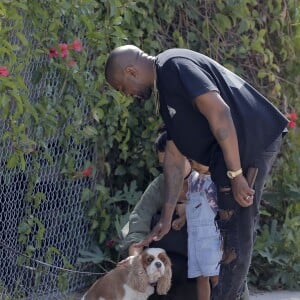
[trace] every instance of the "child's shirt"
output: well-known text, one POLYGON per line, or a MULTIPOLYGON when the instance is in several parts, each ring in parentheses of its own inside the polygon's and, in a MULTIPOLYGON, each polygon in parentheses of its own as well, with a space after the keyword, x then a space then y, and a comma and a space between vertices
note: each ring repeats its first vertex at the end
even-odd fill
POLYGON ((189 177, 188 180, 188 188, 187 199, 189 199, 189 194, 197 192, 200 192, 205 193, 208 203, 216 215, 218 209, 217 202, 217 194, 216 187, 212 180, 211 181, 211 176, 207 174, 202 174, 195 171, 193 171, 189 177))

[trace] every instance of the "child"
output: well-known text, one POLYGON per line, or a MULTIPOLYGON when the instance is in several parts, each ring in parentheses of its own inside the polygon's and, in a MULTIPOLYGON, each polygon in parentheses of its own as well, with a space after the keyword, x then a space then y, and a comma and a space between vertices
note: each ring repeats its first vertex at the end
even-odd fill
MULTIPOLYGON (((214 220, 217 210, 215 185, 212 181, 208 172, 208 167, 204 166, 192 161, 191 164, 194 170, 190 175, 188 179, 188 185, 187 200, 186 204, 177 205, 177 213, 180 217, 172 222, 173 229, 178 230, 184 225, 186 218, 188 231, 188 278, 197 278, 197 292, 198 300, 209 300, 211 291, 210 284, 214 287, 218 283, 219 265, 222 255, 220 233, 215 225, 214 220)), ((182 197, 178 200, 182 201, 182 197)))
MULTIPOLYGON (((129 221, 122 230, 124 237, 120 246, 120 250, 126 255, 137 255, 144 249, 141 247, 136 247, 136 244, 145 238, 150 232, 153 225, 159 220, 161 211, 164 203, 164 197, 165 183, 163 174, 161 174, 151 182, 130 214, 129 221)), ((167 296, 159 295, 154 294, 150 296, 149 300, 167 299, 178 300, 186 297, 190 300, 197 300, 197 293, 196 280, 187 280, 187 262, 188 258, 187 247, 187 239, 188 241, 186 226, 179 231, 171 230, 164 238, 159 241, 153 241, 149 247, 157 247, 165 249, 172 262, 172 286, 167 296)), ((159 136, 155 142, 155 149, 158 156, 159 165, 163 165, 167 138, 167 134, 164 130, 159 136)), ((191 167, 190 162, 186 159, 184 176, 188 177, 191 172, 191 167)), ((182 189, 182 195, 186 199, 187 187, 187 178, 182 189)), ((127 258, 118 263, 121 265, 129 259, 127 258)))

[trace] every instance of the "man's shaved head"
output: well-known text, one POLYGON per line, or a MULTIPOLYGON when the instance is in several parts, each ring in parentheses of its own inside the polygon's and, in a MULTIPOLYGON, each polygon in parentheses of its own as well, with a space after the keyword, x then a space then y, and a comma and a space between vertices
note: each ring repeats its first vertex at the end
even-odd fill
POLYGON ((154 82, 155 70, 155 57, 150 56, 137 47, 132 45, 125 45, 115 49, 110 53, 105 66, 105 77, 107 81, 113 88, 127 96, 130 96, 139 99, 148 99, 151 95, 154 82))
POLYGON ((118 75, 118 74, 122 74, 123 71, 126 66, 133 65, 137 62, 138 58, 143 55, 143 51, 137 47, 133 45, 126 45, 118 47, 111 52, 107 60, 105 68, 105 77, 108 82, 111 83, 115 80, 118 75))

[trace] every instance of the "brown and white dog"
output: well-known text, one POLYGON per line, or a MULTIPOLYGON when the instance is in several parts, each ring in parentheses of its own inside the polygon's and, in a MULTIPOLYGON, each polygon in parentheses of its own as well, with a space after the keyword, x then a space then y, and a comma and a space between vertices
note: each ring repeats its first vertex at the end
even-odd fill
POLYGON ((154 293, 154 287, 156 284, 156 292, 160 295, 166 295, 171 286, 171 278, 172 274, 171 267, 171 262, 165 251, 160 248, 146 248, 139 255, 130 257, 123 265, 118 266, 96 281, 84 295, 81 300, 146 300, 150 295, 154 293))

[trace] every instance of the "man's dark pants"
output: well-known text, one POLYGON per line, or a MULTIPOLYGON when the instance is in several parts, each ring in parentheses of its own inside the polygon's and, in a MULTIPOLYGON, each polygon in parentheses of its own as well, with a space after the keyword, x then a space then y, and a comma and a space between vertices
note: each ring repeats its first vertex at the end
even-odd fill
POLYGON ((224 188, 228 188, 231 184, 225 177, 219 174, 227 174, 224 171, 224 163, 223 159, 214 159, 213 169, 216 175, 213 178, 218 190, 218 198, 219 212, 216 219, 218 225, 220 229, 223 241, 223 249, 224 251, 221 263, 219 281, 218 285, 213 289, 212 300, 233 300, 240 299, 244 289, 246 277, 250 266, 254 240, 255 240, 255 228, 258 221, 260 201, 265 181, 281 146, 282 136, 280 135, 260 156, 256 158, 252 165, 258 168, 258 173, 254 187, 255 191, 254 202, 251 206, 246 208, 239 206, 234 199, 231 191, 224 192, 224 188))

